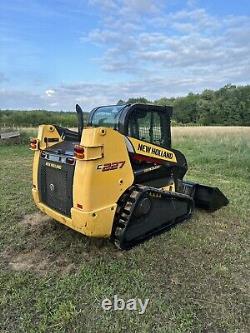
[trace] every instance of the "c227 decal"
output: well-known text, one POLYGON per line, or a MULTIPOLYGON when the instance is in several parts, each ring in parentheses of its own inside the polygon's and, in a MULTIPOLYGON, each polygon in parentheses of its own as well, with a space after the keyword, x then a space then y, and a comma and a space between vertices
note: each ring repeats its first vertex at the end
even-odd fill
POLYGON ((104 171, 102 172, 106 171, 109 171, 121 168, 124 166, 125 162, 126 161, 120 161, 118 162, 114 162, 102 164, 97 165, 97 170, 104 171))

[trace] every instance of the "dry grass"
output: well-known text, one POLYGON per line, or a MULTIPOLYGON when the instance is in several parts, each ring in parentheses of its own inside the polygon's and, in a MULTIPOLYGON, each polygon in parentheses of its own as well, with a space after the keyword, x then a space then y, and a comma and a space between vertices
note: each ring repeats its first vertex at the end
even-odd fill
POLYGON ((197 137, 212 136, 221 137, 224 135, 229 136, 227 135, 245 136, 245 135, 250 137, 250 127, 230 126, 194 126, 178 127, 178 126, 172 128, 172 132, 174 137, 179 137, 186 136, 193 137, 193 136, 197 137))

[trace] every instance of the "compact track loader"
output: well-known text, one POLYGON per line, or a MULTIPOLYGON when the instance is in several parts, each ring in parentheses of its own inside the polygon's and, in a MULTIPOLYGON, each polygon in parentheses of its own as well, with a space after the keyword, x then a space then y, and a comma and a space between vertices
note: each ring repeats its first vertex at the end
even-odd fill
POLYGON ((75 106, 78 116, 78 132, 54 125, 39 125, 38 137, 31 140, 31 148, 34 152, 33 173, 33 187, 32 191, 34 200, 39 209, 54 219, 87 236, 109 238, 119 249, 128 249, 150 237, 170 227, 191 217, 194 206, 210 211, 214 211, 228 204, 228 200, 218 188, 203 185, 183 180, 188 168, 186 158, 180 151, 171 148, 171 131, 170 127, 172 111, 172 107, 140 104, 119 105, 97 107, 90 113, 87 126, 83 126, 83 113, 79 105, 75 106))

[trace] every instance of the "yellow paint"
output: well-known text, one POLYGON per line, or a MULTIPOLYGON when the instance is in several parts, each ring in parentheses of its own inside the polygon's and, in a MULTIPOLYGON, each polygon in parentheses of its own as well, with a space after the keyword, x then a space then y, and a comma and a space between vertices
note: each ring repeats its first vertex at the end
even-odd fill
MULTIPOLYGON (((109 128, 85 128, 81 140, 80 145, 84 147, 84 160, 76 159, 75 170, 73 182, 73 206, 71 210, 71 217, 67 217, 48 207, 40 201, 39 190, 37 187, 37 179, 40 151, 35 151, 33 167, 33 198, 39 209, 56 220, 88 236, 97 237, 109 237, 111 233, 118 200, 127 188, 133 184, 134 176, 124 138, 119 132, 109 128), (81 205, 82 209, 77 207, 81 205)), ((40 127, 38 137, 41 142, 44 142, 44 136, 47 136, 49 128, 40 127)), ((46 149, 43 144, 39 149, 46 149)), ((57 131, 51 131, 56 135, 57 131)))
MULTIPOLYGON (((40 154, 40 151, 45 149, 57 143, 63 141, 60 136, 56 129, 53 125, 40 125, 38 129, 38 134, 37 139, 39 143, 39 148, 40 150, 34 150, 33 168, 32 175, 33 187, 37 189, 38 187, 38 170, 40 154), (57 138, 58 142, 52 142, 46 143, 44 139, 46 138, 53 138, 53 139, 57 138)), ((36 200, 35 201, 39 199, 33 200, 36 200)))
POLYGON ((99 237, 106 238, 110 236, 111 230, 109 224, 104 222, 106 220, 113 220, 114 215, 117 205, 113 204, 112 206, 103 208, 95 212, 90 212, 86 213, 79 209, 73 208, 71 210, 71 218, 64 215, 47 206, 39 201, 38 191, 33 189, 32 191, 34 199, 38 207, 42 212, 61 223, 87 236, 94 237, 99 237))
POLYGON ((85 212, 79 209, 73 208, 71 209, 72 221, 72 227, 87 236, 96 237, 102 237, 106 238, 110 236, 112 230, 114 215, 117 207, 116 203, 111 205, 91 212, 85 212))
MULTIPOLYGON (((96 218, 91 220, 84 229, 86 233, 93 236, 100 235, 105 232, 105 236, 109 236, 112 229, 115 211, 110 208, 114 206, 127 188, 133 184, 134 177, 127 150, 124 138, 119 132, 109 128, 88 128, 84 129, 80 145, 89 148, 94 147, 102 147, 102 157, 92 160, 77 160, 76 162, 73 186, 73 207, 76 208, 78 203, 83 206, 82 211, 88 214, 96 214, 96 218), (121 161, 125 162, 123 166, 118 165, 116 169, 105 171, 98 166, 103 165, 110 165, 121 161)), ((72 208, 72 220, 74 210, 72 208)))
POLYGON ((94 160, 102 158, 103 154, 103 147, 102 145, 100 146, 89 146, 91 147, 84 146, 84 160, 94 160))
MULTIPOLYGON (((40 152, 39 150, 34 152, 33 165, 32 176, 32 180, 33 188, 37 189, 38 187, 38 170, 40 154, 40 152)), ((39 200, 39 196, 37 193, 37 197, 34 198, 34 194, 33 192, 33 197, 35 202, 37 202, 39 200)))
POLYGON ((38 137, 37 137, 40 143, 40 149, 43 150, 56 144, 63 141, 55 127, 52 125, 40 125, 38 131, 38 137), (58 140, 57 142, 45 142, 45 138, 55 139, 59 139, 58 140))
POLYGON ((128 137, 136 153, 141 155, 146 156, 153 158, 157 158, 163 160, 164 160, 175 163, 177 162, 175 154, 171 151, 156 145, 146 142, 130 137, 128 137))

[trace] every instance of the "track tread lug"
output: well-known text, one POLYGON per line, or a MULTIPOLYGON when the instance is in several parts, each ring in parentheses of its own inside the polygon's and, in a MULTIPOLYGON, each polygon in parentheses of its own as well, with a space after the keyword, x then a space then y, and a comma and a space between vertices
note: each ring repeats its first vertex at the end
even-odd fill
POLYGON ((189 204, 189 211, 185 213, 187 214, 176 216, 173 221, 173 225, 191 217, 193 206, 193 202, 192 198, 180 193, 174 192, 167 192, 162 190, 149 187, 142 185, 134 185, 127 190, 122 196, 118 203, 118 208, 115 215, 115 219, 112 233, 111 240, 118 249, 127 250, 149 238, 154 235, 162 231, 171 227, 172 225, 169 220, 159 226, 151 230, 146 232, 135 239, 130 240, 130 242, 126 242, 126 238, 125 238, 127 227, 128 229, 133 215, 136 200, 139 200, 142 193, 150 192, 150 198, 154 200, 161 200, 165 198, 167 200, 173 201, 177 200, 186 201, 186 204, 189 204), (155 192, 155 196, 151 197, 155 192))

